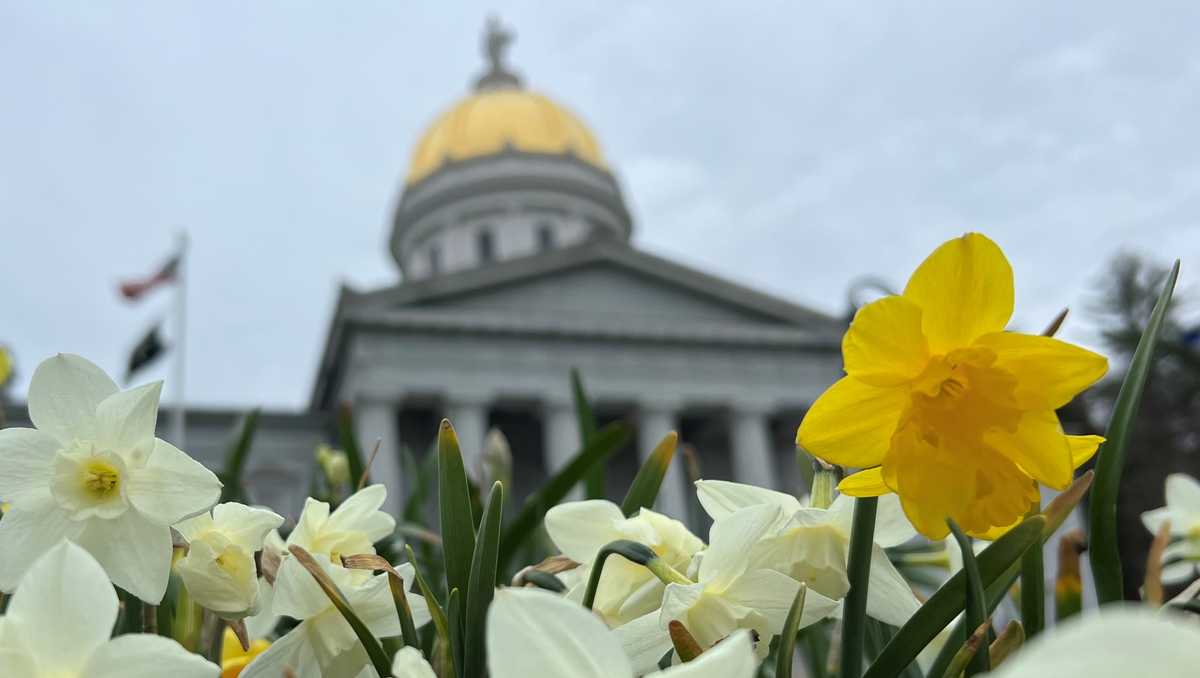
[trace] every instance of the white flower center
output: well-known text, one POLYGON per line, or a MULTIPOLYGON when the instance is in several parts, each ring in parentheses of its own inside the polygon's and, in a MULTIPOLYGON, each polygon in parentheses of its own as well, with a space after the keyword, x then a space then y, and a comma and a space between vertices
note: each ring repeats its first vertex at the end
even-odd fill
POLYGON ((51 485, 52 494, 60 506, 70 512, 73 520, 82 520, 95 517, 105 519, 115 518, 123 514, 128 508, 125 490, 127 475, 125 463, 121 457, 111 452, 96 450, 94 444, 79 441, 75 441, 57 454, 54 465, 54 478, 51 485))

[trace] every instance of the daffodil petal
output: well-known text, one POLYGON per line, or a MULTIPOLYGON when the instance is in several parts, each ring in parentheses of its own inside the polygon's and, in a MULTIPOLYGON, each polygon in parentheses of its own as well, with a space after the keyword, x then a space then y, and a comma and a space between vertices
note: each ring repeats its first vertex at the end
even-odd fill
POLYGON ((242 672, 239 678, 279 678, 284 675, 284 667, 290 668, 297 678, 322 678, 322 668, 319 663, 312 644, 308 640, 308 635, 312 630, 307 621, 299 625, 277 640, 263 653, 258 656, 242 672))
POLYGON ((118 614, 118 600, 105 572, 92 556, 74 543, 62 541, 38 558, 23 579, 6 613, 30 631, 26 635, 30 650, 44 673, 68 675, 92 675, 82 671, 90 655, 108 640, 118 614))
POLYGON ((882 466, 875 466, 847 476, 840 481, 837 488, 843 494, 855 497, 872 497, 879 496, 893 492, 884 482, 882 466))
POLYGON ((925 368, 929 357, 928 344, 922 332, 922 312, 918 305, 901 296, 890 296, 870 303, 858 310, 841 343, 846 374, 863 382, 877 386, 896 386, 907 382, 920 375, 925 368))
POLYGON ((560 678, 564 676, 575 678, 632 678, 633 671, 618 641, 594 614, 557 595, 534 589, 504 588, 498 590, 488 611, 486 627, 489 675, 493 678, 560 678))
POLYGON ((875 543, 885 548, 889 548, 901 545, 916 537, 917 532, 905 514, 899 497, 894 494, 887 494, 879 497, 877 508, 876 523, 874 539, 875 543))
POLYGON ((395 519, 390 515, 380 510, 386 500, 387 490, 384 484, 374 484, 357 491, 336 508, 330 516, 325 529, 337 531, 361 531, 372 544, 391 535, 395 528, 395 519))
POLYGON ((49 434, 64 444, 74 439, 93 440, 97 432, 96 409, 104 399, 118 391, 117 385, 100 368, 80 356, 69 354, 58 354, 43 361, 34 371, 28 393, 28 406, 30 419, 36 428, 49 434))
POLYGON ((626 519, 617 504, 604 500, 571 501, 553 507, 545 514, 544 525, 550 538, 563 554, 577 562, 590 565, 601 547, 614 540, 624 538, 618 526, 626 519))
POLYGON ((0 431, 0 500, 19 505, 30 495, 46 495, 53 471, 53 463, 56 452, 61 448, 61 444, 49 434, 35 429, 23 428, 7 428, 0 431))
POLYGON ((1016 464, 1036 480, 1057 490, 1063 490, 1069 485, 1073 477, 1073 470, 1071 450, 1056 413, 1052 410, 1024 411, 1019 421, 1015 432, 996 430, 984 434, 985 442, 1016 464))
POLYGON ((657 669, 658 663, 665 654, 672 649, 672 642, 667 632, 660 624, 660 611, 656 609, 614 629, 612 634, 617 638, 629 660, 635 675, 644 675, 657 669))
POLYGON ((650 678, 752 678, 757 672, 757 663, 749 631, 739 630, 709 649, 705 650, 699 657, 689 662, 676 665, 663 671, 650 674, 650 678))
POLYGON ((1150 673, 1159 676, 1190 676, 1200 664, 1200 629, 1189 619, 1167 612, 1159 614, 1149 608, 1111 606, 1072 619, 1028 644, 988 676, 995 678, 1060 678, 1064 676, 1087 676, 1091 678, 1122 678, 1150 673))
POLYGON ((162 440, 156 439, 153 451, 143 467, 131 469, 127 491, 130 502, 141 512, 151 519, 167 526, 209 510, 219 500, 222 484, 212 472, 177 448, 162 440))
POLYGON ((0 544, 4 544, 4 548, 0 548, 0 591, 11 592, 15 590, 21 578, 37 558, 65 539, 76 540, 86 525, 81 521, 71 520, 67 513, 58 509, 53 500, 47 495, 44 500, 40 500, 28 507, 13 507, 0 520, 0 544))
POLYGON ((158 381, 136 388, 115 393, 107 397, 97 406, 96 415, 98 429, 96 439, 103 449, 115 450, 133 467, 146 461, 153 451, 155 444, 155 433, 162 382, 158 381))
POLYGON ((169 527, 149 521, 135 510, 129 510, 116 519, 87 521, 87 526, 76 542, 87 549, 105 569, 113 583, 144 601, 156 605, 160 603, 166 591, 170 571, 172 554, 172 539, 169 527))
POLYGON ((261 549, 267 534, 281 526, 284 521, 283 517, 269 510, 248 506, 235 502, 227 502, 216 505, 212 510, 213 522, 234 541, 245 545, 256 551, 261 549))
POLYGON ((150 634, 130 634, 117 637, 103 646, 92 656, 84 675, 90 678, 160 678, 165 675, 174 678, 217 678, 220 668, 200 656, 189 652, 172 639, 150 634))
POLYGON ((1189 561, 1178 561, 1163 566, 1161 576, 1162 583, 1169 586, 1189 582, 1195 578, 1196 574, 1196 563, 1189 561))
POLYGON ((1071 465, 1073 468, 1077 469, 1086 463, 1094 456, 1097 451, 1099 446, 1105 441, 1105 437, 1094 435, 1066 435, 1070 451, 1071 465))
POLYGON ((899 627, 904 625, 921 605, 908 583, 896 569, 881 546, 877 543, 873 548, 869 574, 867 609, 868 615, 887 624, 899 627))
POLYGON ((1167 505, 1173 509, 1190 514, 1200 514, 1200 483, 1186 474, 1175 473, 1169 475, 1166 480, 1166 488, 1165 492, 1167 505))
POLYGON ((1107 372, 1108 362, 1104 356, 1054 338, 1010 332, 994 332, 978 337, 973 345, 991 349, 996 355, 994 366, 1014 375, 1017 380, 1014 395, 1018 406, 1024 409, 1058 409, 1065 405, 1078 394, 1098 381, 1107 372))
MULTIPOLYGON (((981 532, 971 535, 977 538, 986 541, 995 541, 1022 522, 1023 518, 1019 518, 1010 524, 1001 526, 995 526, 981 532)), ((956 545, 951 548, 958 548, 956 545)))
POLYGON ((758 505, 739 510, 723 520, 715 522, 710 531, 710 546, 701 561, 698 575, 701 582, 722 589, 743 573, 749 565, 752 549, 763 537, 782 524, 784 516, 777 505, 758 505))
POLYGON ((406 646, 400 649, 393 658, 392 673, 393 678, 437 678, 431 666, 418 649, 410 646, 406 646))
POLYGON ((803 505, 792 495, 752 485, 720 480, 698 480, 695 484, 700 504, 714 521, 723 519, 739 509, 759 505, 775 505, 785 512, 790 513, 799 510, 803 505))
POLYGON ((816 456, 831 463, 849 467, 869 467, 879 465, 888 451, 891 438, 909 401, 909 393, 904 387, 882 387, 872 386, 851 377, 844 377, 822 394, 807 412, 797 432, 797 444, 816 456))
POLYGON ((1003 330, 1012 315, 1014 294, 1012 269, 1002 250, 992 241, 979 233, 969 233, 961 237, 948 241, 935 250, 915 271, 904 289, 903 296, 921 308, 922 326, 932 354, 942 354, 954 349, 968 346, 976 338, 984 334, 1003 330))

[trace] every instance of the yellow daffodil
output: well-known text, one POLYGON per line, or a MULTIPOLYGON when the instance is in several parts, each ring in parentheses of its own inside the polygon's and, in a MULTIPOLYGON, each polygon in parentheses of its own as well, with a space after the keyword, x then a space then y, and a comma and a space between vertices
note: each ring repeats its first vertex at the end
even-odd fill
POLYGON ((221 660, 221 671, 220 678, 237 678, 245 667, 270 647, 271 643, 264 639, 256 639, 252 641, 249 648, 244 650, 232 629, 226 628, 223 636, 221 660))
POLYGON ((12 375, 13 371, 13 365, 11 355, 6 347, 0 346, 0 387, 8 382, 12 375))
POLYGON ((797 444, 830 463, 867 469, 844 479, 838 489, 859 497, 896 492, 911 523, 928 538, 941 539, 948 533, 946 518, 954 519, 970 534, 991 539, 1016 523, 1039 497, 1037 482, 1062 490, 1071 482, 1074 469, 1094 453, 1100 438, 1065 436, 1055 411, 1106 374, 1106 358, 1058 339, 1003 331, 1013 311, 1013 276, 1009 263, 997 245, 980 234, 968 234, 939 246, 914 272, 902 294, 881 299, 860 308, 843 340, 845 375, 815 402, 797 431, 797 444))

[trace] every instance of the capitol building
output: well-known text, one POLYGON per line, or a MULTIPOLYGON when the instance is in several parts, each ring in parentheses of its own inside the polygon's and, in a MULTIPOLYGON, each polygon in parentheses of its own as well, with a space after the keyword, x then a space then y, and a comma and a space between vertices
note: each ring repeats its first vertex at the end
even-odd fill
MULTIPOLYGON (((336 440, 331 413, 344 403, 353 407, 359 440, 367 452, 380 440, 371 478, 390 487, 388 510, 397 514, 402 506, 401 445, 420 458, 431 451, 440 418, 449 418, 457 430, 469 466, 477 466, 487 431, 499 428, 512 444, 514 496, 518 501, 573 456, 580 442, 572 401, 570 370, 578 368, 601 423, 622 419, 635 431, 631 445, 608 460, 609 494, 620 497, 643 457, 672 429, 693 452, 703 476, 784 488, 800 481, 792 437, 806 407, 840 375, 840 340, 845 321, 640 250, 632 242, 636 229, 652 229, 654 224, 635 224, 626 201, 618 167, 580 116, 527 81, 506 63, 505 48, 512 37, 493 23, 484 37, 486 65, 464 96, 448 105, 415 140, 385 242, 402 275, 399 285, 369 290, 342 288, 328 325, 307 412, 263 414, 246 478, 254 499, 295 517, 309 488, 315 445, 336 440)), ((219 467, 236 420, 236 412, 193 411, 188 416, 187 450, 207 464, 219 467)), ((675 516, 686 516, 685 456, 678 454, 660 494, 659 508, 675 516)))

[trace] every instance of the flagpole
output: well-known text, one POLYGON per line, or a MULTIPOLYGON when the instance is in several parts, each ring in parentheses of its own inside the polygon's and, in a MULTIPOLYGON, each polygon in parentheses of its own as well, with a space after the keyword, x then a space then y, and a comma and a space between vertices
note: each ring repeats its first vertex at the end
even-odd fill
POLYGON ((187 270, 189 264, 187 254, 189 243, 187 232, 182 230, 179 237, 178 265, 175 284, 176 292, 176 322, 174 380, 175 408, 173 414, 173 434, 175 445, 182 450, 186 450, 186 423, 185 419, 186 401, 185 379, 187 320, 186 306, 187 298, 187 270))

